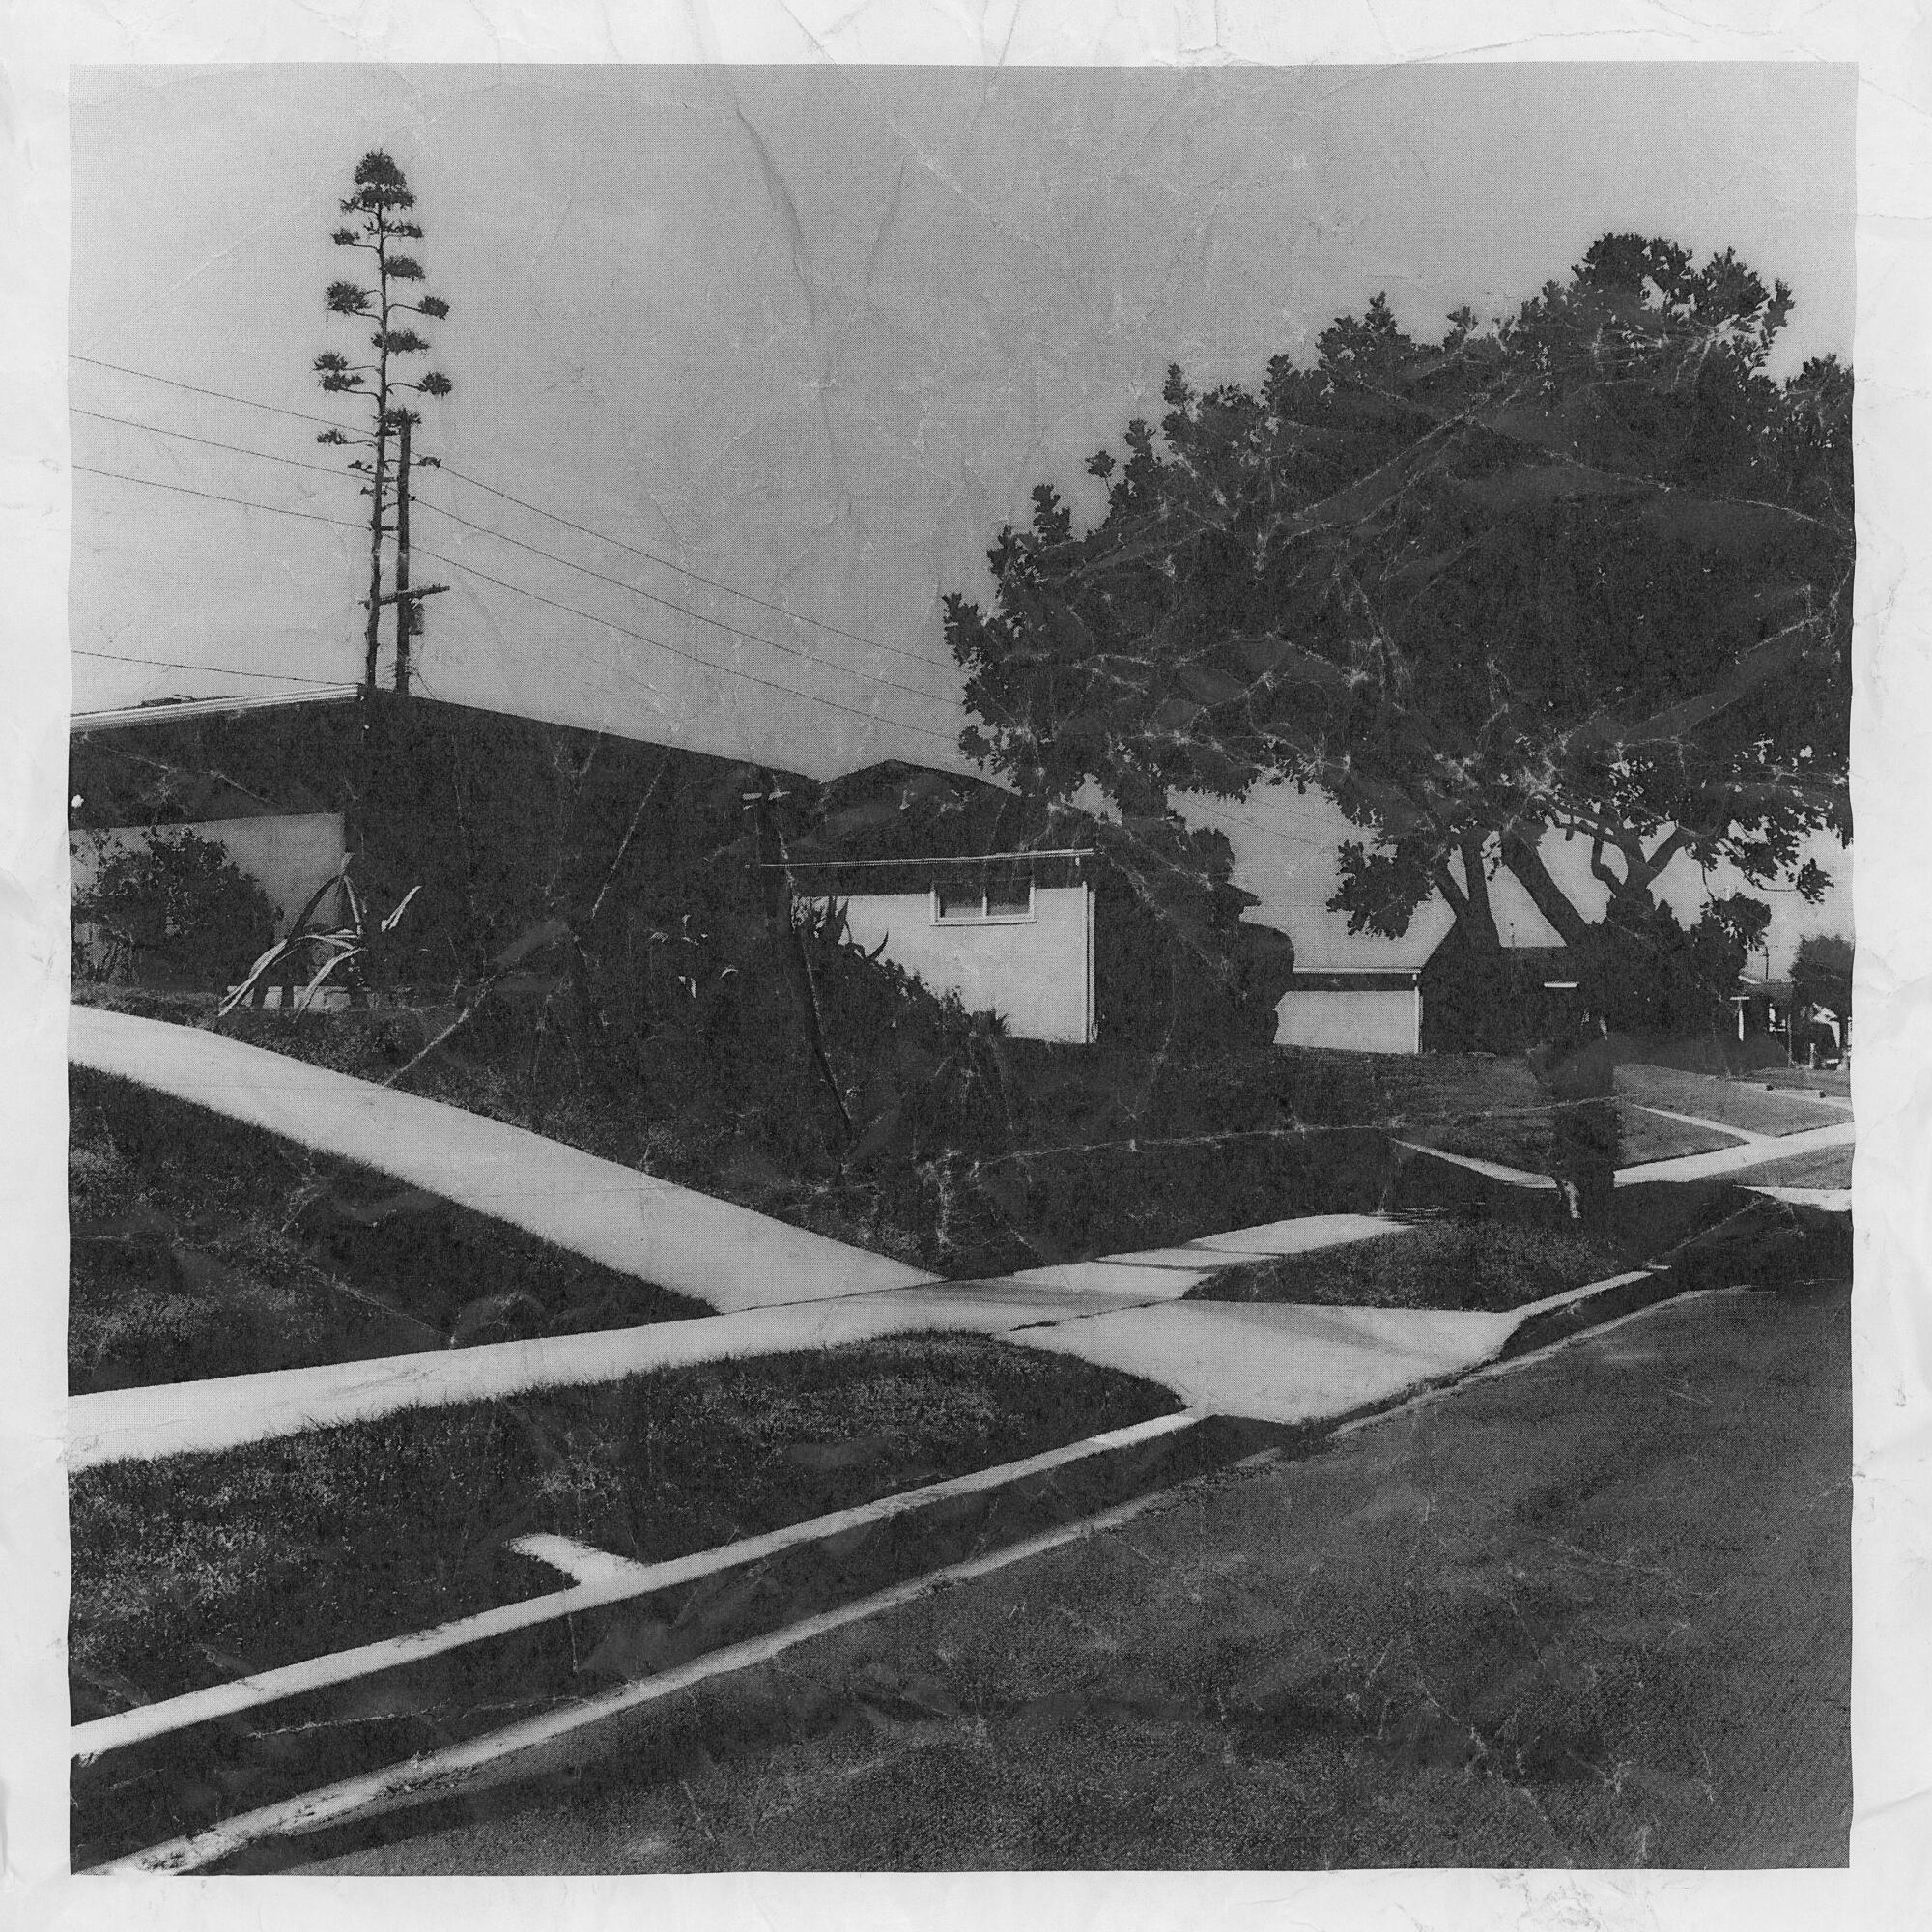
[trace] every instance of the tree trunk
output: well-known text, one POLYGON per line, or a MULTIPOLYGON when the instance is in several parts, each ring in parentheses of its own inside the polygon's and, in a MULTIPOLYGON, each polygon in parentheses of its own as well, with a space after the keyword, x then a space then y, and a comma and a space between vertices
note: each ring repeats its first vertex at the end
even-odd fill
POLYGON ((1490 897, 1484 838, 1481 835, 1463 836, 1458 844, 1462 860, 1466 906, 1465 927, 1469 940, 1486 951, 1500 952, 1501 943, 1490 897))
POLYGON ((1463 863, 1463 878, 1460 882, 1445 858, 1431 868, 1437 892, 1452 911, 1458 927, 1474 952, 1500 954, 1501 943, 1488 891, 1488 884, 1482 862, 1480 839, 1463 839, 1457 848, 1463 863))
POLYGON ((1590 925, 1555 882, 1542 862, 1536 842, 1517 833, 1504 833, 1502 840, 1503 857, 1508 869, 1525 889, 1539 912, 1558 933, 1564 944, 1575 947, 1583 944, 1590 925))

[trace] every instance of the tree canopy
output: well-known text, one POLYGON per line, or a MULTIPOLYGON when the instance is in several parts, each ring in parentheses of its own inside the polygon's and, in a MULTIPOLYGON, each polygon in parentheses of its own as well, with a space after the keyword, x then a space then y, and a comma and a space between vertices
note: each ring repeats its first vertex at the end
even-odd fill
MULTIPOLYGON (((1064 798, 1093 780, 1128 817, 1167 813, 1178 790, 1241 798, 1263 783, 1320 788, 1366 837, 1343 845, 1337 906, 1355 929, 1399 936, 1420 904, 1439 892, 1477 941, 1495 945, 1487 882, 1506 865, 1567 941, 1581 943, 1587 923, 1544 866, 1538 846, 1552 831, 1589 841, 1593 869, 1629 920, 1652 910, 1651 885, 1680 851, 1705 868, 1726 859, 1755 884, 1784 878, 1814 899, 1830 881, 1800 853, 1808 833, 1849 830, 1846 782, 1852 561, 1851 372, 1828 357, 1776 382, 1765 366, 1793 300, 1727 251, 1699 266, 1673 242, 1609 234, 1571 272, 1492 325, 1460 311, 1435 343, 1411 338, 1381 297, 1322 333, 1312 368, 1275 356, 1261 384, 1198 391, 1171 368, 1159 431, 1139 419, 1088 468, 1108 488, 1105 515, 1084 533, 1053 485, 1037 487, 1029 527, 1003 529, 988 555, 996 589, 989 609, 951 595, 945 624, 976 719, 961 747, 1024 790, 1064 798)), ((1726 900, 1715 915, 1740 931, 1762 924, 1761 906, 1726 900)))

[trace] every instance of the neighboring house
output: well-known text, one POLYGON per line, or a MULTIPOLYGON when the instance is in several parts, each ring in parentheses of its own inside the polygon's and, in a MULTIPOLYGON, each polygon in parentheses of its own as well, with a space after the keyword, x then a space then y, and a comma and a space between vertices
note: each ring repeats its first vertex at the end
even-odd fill
MULTIPOLYGON (((92 885, 105 858, 149 844, 156 834, 191 833, 222 848, 240 870, 258 882, 275 908, 278 937, 321 891, 318 915, 328 920, 338 912, 327 883, 339 875, 346 847, 344 815, 324 790, 282 773, 266 784, 242 782, 214 762, 177 763, 143 752, 141 732, 164 720, 175 726, 220 714, 216 707, 180 700, 75 720, 70 793, 70 855, 71 887, 76 898, 92 885)), ((277 704, 340 700, 341 693, 331 690, 277 704)), ((264 710, 260 700, 230 700, 221 710, 264 710)))
POLYGON ((841 907, 854 939, 975 1010, 996 1012, 1012 1037, 1068 1043, 1151 1043, 1215 1035, 1273 1038, 1272 1009, 1293 965, 1287 936, 1241 917, 1257 900, 1229 882, 1231 855, 1219 835, 1191 835, 1165 823, 1126 830, 1075 809, 1034 805, 985 781, 894 760, 843 776, 823 786, 807 833, 784 856, 797 897, 841 907))
POLYGON ((1795 988, 1790 979, 1742 979, 1731 1000, 1739 1043, 1758 1035, 1788 1040, 1792 1023, 1795 988))
POLYGON ((1503 948, 1501 994, 1492 979, 1472 974, 1459 928, 1406 949, 1401 964, 1298 968, 1280 1006, 1280 1044, 1390 1054, 1464 1051, 1513 1051, 1548 1035, 1561 1024, 1577 997, 1577 977, 1566 948, 1535 945, 1503 948))
POLYGON ((1814 991, 1787 978, 1744 979, 1731 999, 1737 1041, 1746 1048, 1753 1042, 1790 1061, 1840 1061, 1850 1051, 1850 1016, 1818 999, 1814 991))
POLYGON ((1098 1038, 1095 975, 1097 853, 1092 848, 1011 851, 909 860, 794 860, 788 868, 794 892, 812 901, 836 901, 844 911, 848 932, 867 952, 879 952, 939 993, 955 992, 969 1011, 997 1013, 1011 1037, 1087 1045, 1098 1038))
POLYGON ((1390 1054, 1413 1054, 1423 1051, 1423 997, 1419 968, 1341 968, 1297 970, 1278 1009, 1277 1042, 1282 1045, 1390 1054))
MULTIPOLYGON (((355 890, 379 917, 416 891, 388 946, 389 974, 399 983, 440 987, 481 974, 547 919, 565 914, 581 928, 595 915, 606 958, 651 973, 666 949, 653 941, 705 887, 705 903, 716 905, 721 883, 743 898, 746 918, 757 918, 753 814, 747 800, 761 784, 753 768, 677 748, 417 697, 334 689, 291 698, 159 704, 74 719, 70 747, 71 836, 83 869, 102 844, 189 824, 223 845, 288 916, 349 853, 355 890)), ((809 797, 810 781, 779 772, 774 790, 809 797)), ((338 907, 323 905, 318 923, 337 918, 338 907)))
MULTIPOLYGON (((798 899, 838 902, 854 939, 976 1010, 997 1012, 1016 1038, 1164 1045, 1210 1036, 1389 1054, 1486 1045, 1495 1017, 1458 993, 1460 939, 1421 917, 1406 942, 1347 945, 1334 934, 1312 935, 1306 971, 1287 936, 1245 916, 1259 901, 1231 883, 1232 855, 1219 836, 1156 823, 1128 829, 1070 808, 1039 808, 981 780, 890 760, 823 783, 644 741, 432 700, 333 689, 276 698, 163 703, 75 719, 71 739, 71 845, 78 884, 107 847, 187 826, 223 846, 290 920, 350 854, 356 890, 379 916, 416 890, 387 954, 391 982, 434 988, 477 976, 555 914, 618 973, 661 974, 681 907, 736 895, 744 919, 763 919, 774 870, 798 899)), ((1571 980, 1560 948, 1507 948, 1515 981, 1509 1016, 1529 1037, 1546 1029, 1571 980)), ((345 912, 326 895, 311 923, 332 924, 345 912)))

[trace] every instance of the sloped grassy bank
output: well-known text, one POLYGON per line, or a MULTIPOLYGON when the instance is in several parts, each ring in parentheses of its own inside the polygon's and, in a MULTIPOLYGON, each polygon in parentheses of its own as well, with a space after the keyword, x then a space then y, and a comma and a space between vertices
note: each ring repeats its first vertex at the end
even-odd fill
POLYGON ((1606 1237, 1549 1221, 1484 1219, 1431 1220, 1379 1239, 1242 1264, 1214 1274, 1192 1291, 1189 1298, 1359 1307, 1503 1311, 1627 1271, 1634 1265, 1628 1248, 1606 1237))
POLYGON ((78 1393, 274 1370, 483 1342, 631 1326, 713 1313, 706 1304, 601 1265, 426 1193, 128 1081, 78 1067, 71 1069, 70 1390, 78 1393))
POLYGON ((77 1719, 563 1587, 558 1572, 507 1549, 523 1534, 557 1533, 620 1556, 648 1561, 688 1553, 1176 1410, 1170 1392, 1116 1372, 974 1335, 916 1335, 815 1351, 660 1371, 608 1384, 389 1416, 242 1449, 85 1469, 71 1483, 71 1670, 77 1719))
MULTIPOLYGON (((238 1009, 217 1030, 259 1047, 445 1102, 954 1279, 979 1279, 1046 1264, 1174 1243, 1301 1213, 1376 1208, 1389 1181, 1388 1122, 1515 1095, 1520 1069, 1462 1056, 1416 1090, 1393 1092, 1369 1056, 1300 1054, 1272 1049, 1068 1047, 1004 1038, 949 1010, 942 1037, 852 1027, 838 1061, 850 1133, 842 1143, 814 1128, 813 1085, 780 1056, 747 1047, 724 1071, 649 1040, 633 1053, 566 1049, 530 1009, 486 1003, 459 1025, 458 1008, 394 1005, 338 1013, 238 1009)), ((178 1024, 215 1026, 212 1000, 93 988, 88 996, 178 1024)))

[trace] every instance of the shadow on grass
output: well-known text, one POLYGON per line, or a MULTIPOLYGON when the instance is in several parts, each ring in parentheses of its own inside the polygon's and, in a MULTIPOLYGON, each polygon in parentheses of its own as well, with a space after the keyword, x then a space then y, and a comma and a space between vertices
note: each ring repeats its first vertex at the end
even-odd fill
POLYGON ((445 1201, 131 1082, 81 1068, 71 1068, 71 1207, 70 1389, 75 1393, 259 1372, 495 1341, 633 1326, 712 1314, 708 1305, 617 1272, 445 1201))
POLYGON ((1017 1458, 1176 1409, 1170 1392, 1113 1371, 976 1336, 917 1335, 810 1352, 665 1370, 597 1386, 398 1414, 237 1450, 105 1465, 76 1473, 71 1487, 71 1650, 75 1716, 82 1719, 565 1586, 566 1577, 506 1548, 526 1533, 558 1533, 620 1556, 647 1562, 716 1547, 863 1501, 1017 1458))

